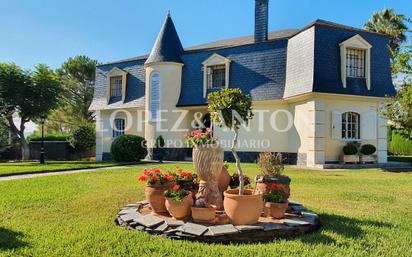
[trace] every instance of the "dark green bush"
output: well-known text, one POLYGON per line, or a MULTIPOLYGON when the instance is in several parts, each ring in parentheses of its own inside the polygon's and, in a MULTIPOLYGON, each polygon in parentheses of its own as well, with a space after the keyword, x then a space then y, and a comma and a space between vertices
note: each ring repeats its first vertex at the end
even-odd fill
POLYGON ((354 143, 347 143, 343 148, 343 153, 346 155, 354 155, 358 153, 358 149, 356 144, 354 143))
MULTIPOLYGON (((45 134, 44 137, 44 141, 69 141, 70 135, 71 134, 65 134, 61 133, 63 134, 45 134)), ((36 141, 40 141, 42 140, 41 133, 36 132, 36 133, 33 134, 27 137, 27 141, 32 141, 32 142, 36 141)))
POLYGON ((72 134, 70 138, 70 142, 74 148, 78 151, 83 151, 91 149, 95 146, 96 134, 95 127, 94 123, 86 122, 79 124, 76 128, 73 129, 72 134))
POLYGON ((371 155, 376 152, 376 147, 374 145, 370 144, 366 144, 361 146, 360 152, 365 155, 371 155))
POLYGON ((156 143, 155 144, 156 148, 161 148, 165 146, 165 141, 163 137, 164 136, 159 135, 156 139, 156 143))
POLYGON ((139 161, 147 156, 147 151, 146 142, 144 138, 139 136, 133 135, 121 135, 116 138, 112 143, 111 148, 111 153, 114 160, 120 162, 132 162, 139 161))

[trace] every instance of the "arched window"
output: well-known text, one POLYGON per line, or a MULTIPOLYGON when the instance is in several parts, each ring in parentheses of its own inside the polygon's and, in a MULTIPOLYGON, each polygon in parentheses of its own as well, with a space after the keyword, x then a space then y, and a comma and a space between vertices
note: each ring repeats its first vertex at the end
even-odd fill
POLYGON ((353 112, 346 112, 342 114, 342 139, 346 139, 355 140, 360 139, 360 114, 353 112))
POLYGON ((150 105, 151 121, 157 121, 158 117, 158 112, 160 108, 160 77, 159 73, 154 73, 151 75, 150 82, 150 105))

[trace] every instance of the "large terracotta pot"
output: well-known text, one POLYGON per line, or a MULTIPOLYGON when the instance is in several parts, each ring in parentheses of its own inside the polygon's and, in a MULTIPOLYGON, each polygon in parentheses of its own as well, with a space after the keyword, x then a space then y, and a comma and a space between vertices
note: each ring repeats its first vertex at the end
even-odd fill
POLYGON ((224 209, 229 219, 231 224, 236 225, 248 225, 257 224, 258 220, 262 213, 263 207, 263 203, 262 194, 253 194, 253 190, 245 189, 243 195, 239 195, 239 189, 230 189, 224 192, 224 209))
POLYGON ((191 207, 192 217, 194 222, 209 223, 210 223, 215 219, 215 215, 216 207, 202 208, 195 207, 191 207))
POLYGON ((149 204, 151 208, 153 213, 163 213, 167 212, 167 210, 165 206, 165 202, 164 191, 166 191, 170 186, 170 184, 164 184, 166 185, 152 186, 146 186, 145 191, 145 197, 149 204))
POLYGON ((191 207, 193 204, 193 200, 191 192, 187 191, 186 192, 188 193, 182 201, 176 201, 171 198, 166 198, 165 203, 166 208, 172 217, 179 220, 184 219, 190 215, 191 213, 191 207))
POLYGON ((226 167, 224 166, 223 165, 222 169, 221 173, 220 173, 218 181, 218 185, 219 191, 223 193, 225 191, 226 191, 230 183, 231 177, 226 167))
POLYGON ((280 219, 284 217, 287 209, 288 207, 288 202, 282 203, 278 203, 266 202, 265 205, 265 212, 267 217, 272 217, 278 219, 280 219))
POLYGON ((193 163, 197 174, 200 180, 198 193, 196 196, 197 199, 202 198, 208 203, 212 205, 215 205, 218 209, 222 209, 223 205, 222 195, 221 194, 218 187, 218 180, 224 163, 223 162, 224 153, 222 148, 217 145, 213 144, 211 145, 207 145, 199 146, 193 149, 193 163))
POLYGON ((269 190, 270 185, 275 184, 279 186, 281 188, 285 195, 287 199, 290 197, 290 185, 291 179, 287 176, 275 176, 273 177, 260 177, 257 179, 255 192, 259 194, 262 194, 269 193, 270 189, 269 190))

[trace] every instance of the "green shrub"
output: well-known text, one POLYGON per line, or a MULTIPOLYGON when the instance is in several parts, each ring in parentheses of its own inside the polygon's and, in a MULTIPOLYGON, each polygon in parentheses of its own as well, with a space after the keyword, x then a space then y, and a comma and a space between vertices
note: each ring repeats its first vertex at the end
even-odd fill
POLYGON ((366 144, 361 146, 360 152, 365 155, 371 155, 376 152, 376 147, 374 145, 370 144, 366 144))
POLYGON ((165 141, 163 137, 164 136, 159 135, 156 139, 156 143, 155 144, 156 148, 163 148, 165 145, 165 141))
POLYGON ((72 134, 70 138, 70 142, 74 148, 78 151, 83 151, 91 149, 95 146, 96 140, 96 134, 95 127, 94 123, 87 122, 83 122, 75 128, 73 129, 72 134))
POLYGON ((262 152, 261 154, 260 152, 258 159, 257 164, 261 172, 264 176, 281 176, 284 169, 282 154, 280 153, 274 154, 276 153, 266 152, 262 152))
POLYGON ((388 150, 391 154, 398 155, 404 155, 408 156, 412 155, 412 140, 410 140, 404 137, 400 134, 398 133, 394 130, 392 130, 392 135, 389 142, 388 146, 388 150))
MULTIPOLYGON (((71 134, 57 133, 55 134, 45 134, 44 137, 44 141, 69 141, 70 135, 71 134)), ((31 135, 28 136, 27 139, 28 142, 32 141, 33 142, 42 140, 41 133, 42 132, 36 132, 31 135)))
POLYGON ((351 142, 352 143, 347 143, 343 148, 343 153, 346 155, 354 155, 358 153, 358 149, 356 144, 351 142))
POLYGON ((139 136, 133 135, 121 135, 116 138, 112 143, 110 150, 114 160, 120 162, 133 162, 138 161, 142 159, 147 155, 147 151, 146 142, 144 138, 139 136))

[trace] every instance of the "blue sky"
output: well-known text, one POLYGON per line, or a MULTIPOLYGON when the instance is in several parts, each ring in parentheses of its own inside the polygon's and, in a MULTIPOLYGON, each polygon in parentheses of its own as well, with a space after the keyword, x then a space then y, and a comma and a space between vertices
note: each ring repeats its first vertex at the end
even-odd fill
MULTIPOLYGON (((252 34, 254 25, 254 0, 123 0, 113 1, 95 0, 0 0, 0 62, 14 62, 23 67, 30 68, 39 63, 45 63, 54 68, 59 67, 68 57, 84 54, 96 59, 103 63, 137 56, 150 52, 152 45, 168 11, 170 10, 182 42, 185 47, 221 39, 252 34)), ((409 0, 347 0, 343 1, 325 0, 270 0, 269 29, 273 30, 289 28, 300 28, 318 18, 324 19, 357 27, 361 27, 369 18, 374 10, 379 10, 385 7, 393 7, 398 12, 412 16, 412 5, 409 0)))

